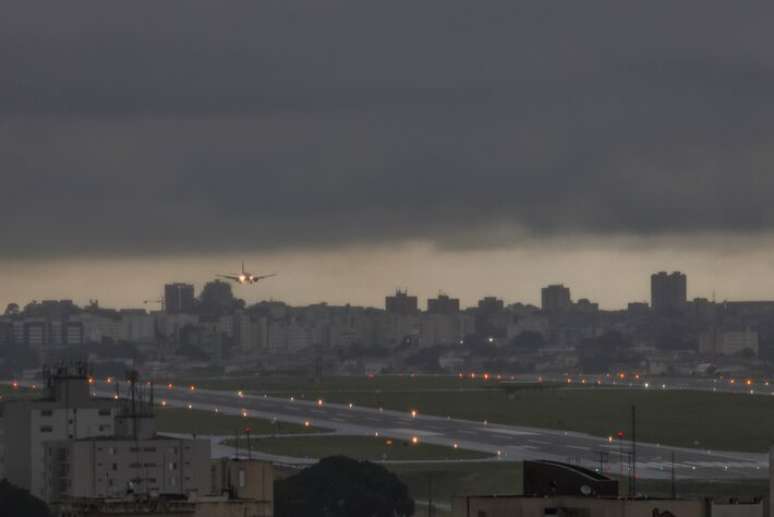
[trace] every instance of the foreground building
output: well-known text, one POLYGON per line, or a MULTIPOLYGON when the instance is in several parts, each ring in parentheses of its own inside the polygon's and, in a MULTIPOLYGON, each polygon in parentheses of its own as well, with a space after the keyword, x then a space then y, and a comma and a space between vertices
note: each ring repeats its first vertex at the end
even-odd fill
POLYGON ((458 497, 453 500, 452 517, 539 517, 551 515, 573 517, 720 517, 764 517, 764 505, 761 500, 739 501, 720 501, 707 499, 697 500, 686 500, 664 499, 568 496, 538 497, 511 495, 513 496, 470 496, 458 497))
POLYGON ((524 461, 523 495, 473 495, 454 498, 452 504, 452 517, 541 517, 545 516, 588 517, 764 517, 765 505, 761 499, 751 499, 745 502, 739 499, 727 500, 698 499, 690 500, 638 497, 618 497, 618 482, 596 472, 574 465, 552 461, 524 461))
POLYGON ((60 500, 52 506, 59 517, 113 517, 117 516, 136 517, 273 517, 273 470, 271 464, 260 461, 221 459, 212 461, 210 475, 206 477, 211 484, 207 495, 132 494, 120 497, 72 498, 60 500))
POLYGON ((39 399, 10 400, 4 403, 2 424, 4 445, 4 469, 6 478, 15 485, 28 490, 37 497, 44 498, 46 478, 46 462, 44 444, 51 441, 111 437, 114 433, 114 418, 118 412, 117 402, 107 399, 98 399, 91 396, 85 364, 72 367, 64 367, 45 372, 46 386, 43 397, 39 399))

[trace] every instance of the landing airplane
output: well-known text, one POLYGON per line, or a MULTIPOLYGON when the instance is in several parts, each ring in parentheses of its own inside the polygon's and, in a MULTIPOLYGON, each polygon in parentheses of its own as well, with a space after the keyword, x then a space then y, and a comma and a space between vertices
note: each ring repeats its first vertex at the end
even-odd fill
POLYGON ((254 275, 246 271, 245 270, 244 263, 243 261, 241 273, 232 275, 216 275, 220 278, 223 278, 234 281, 240 284, 254 284, 264 279, 278 275, 276 273, 264 275, 254 275))

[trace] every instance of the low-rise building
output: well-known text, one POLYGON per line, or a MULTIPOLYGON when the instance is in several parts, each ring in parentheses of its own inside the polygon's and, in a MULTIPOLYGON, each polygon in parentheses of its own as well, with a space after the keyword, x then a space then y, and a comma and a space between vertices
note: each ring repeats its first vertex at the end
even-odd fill
POLYGON ((727 356, 736 355, 745 352, 750 353, 757 358, 759 351, 759 338, 758 333, 752 330, 749 327, 743 330, 720 330, 714 329, 701 335, 699 339, 699 353, 707 355, 720 355, 727 356))
POLYGON ((737 501, 715 501, 707 499, 688 500, 670 499, 567 496, 536 497, 512 495, 500 496, 489 495, 456 497, 452 501, 452 517, 529 517, 553 515, 560 516, 605 517, 667 517, 671 516, 688 517, 764 517, 764 505, 761 500, 737 501))

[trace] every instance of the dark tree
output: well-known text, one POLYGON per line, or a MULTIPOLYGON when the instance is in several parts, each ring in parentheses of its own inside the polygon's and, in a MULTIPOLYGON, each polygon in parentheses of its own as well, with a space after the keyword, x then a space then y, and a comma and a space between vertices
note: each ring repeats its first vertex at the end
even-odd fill
POLYGON ((511 339, 511 346, 517 350, 530 351, 536 351, 545 345, 545 341, 543 337, 539 332, 529 331, 524 331, 511 339))
POLYGON ((411 517, 414 513, 414 500, 409 496, 407 487, 392 473, 380 465, 365 461, 359 461, 342 456, 336 456, 323 459, 318 463, 289 478, 275 482, 275 517, 411 517))
POLYGON ((5 316, 15 316, 19 314, 20 312, 20 308, 18 304, 16 303, 9 303, 6 308, 5 311, 5 316))
POLYGON ((206 283, 199 297, 198 310, 201 314, 216 316, 233 313, 236 310, 244 308, 245 302, 234 297, 231 285, 226 282, 217 280, 206 283))
POLYGON ((33 496, 27 491, 13 485, 6 480, 0 481, 0 517, 51 517, 47 504, 33 496))

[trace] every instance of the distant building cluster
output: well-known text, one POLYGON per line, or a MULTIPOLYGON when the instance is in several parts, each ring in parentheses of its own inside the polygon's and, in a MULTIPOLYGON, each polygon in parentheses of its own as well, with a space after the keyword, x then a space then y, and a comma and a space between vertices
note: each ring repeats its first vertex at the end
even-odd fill
POLYGON ((248 306, 234 296, 229 282, 209 281, 198 294, 190 283, 171 283, 164 286, 164 298, 144 302, 158 306, 117 310, 100 307, 96 301, 82 308, 67 300, 34 301, 22 307, 10 304, 0 319, 0 369, 18 371, 72 356, 73 350, 99 368, 119 364, 139 364, 157 374, 170 370, 190 368, 302 369, 343 373, 394 371, 460 371, 470 367, 514 372, 569 371, 601 372, 622 369, 662 373, 689 373, 698 368, 718 370, 752 367, 774 357, 774 301, 722 302, 700 298, 689 301, 686 274, 661 272, 651 275, 651 302, 632 302, 623 310, 603 310, 588 298, 573 299, 570 288, 559 283, 542 288, 540 307, 485 296, 473 307, 461 308, 460 300, 444 293, 427 300, 423 311, 419 298, 402 289, 386 296, 383 308, 320 304, 295 307, 279 301, 265 301, 248 306))

